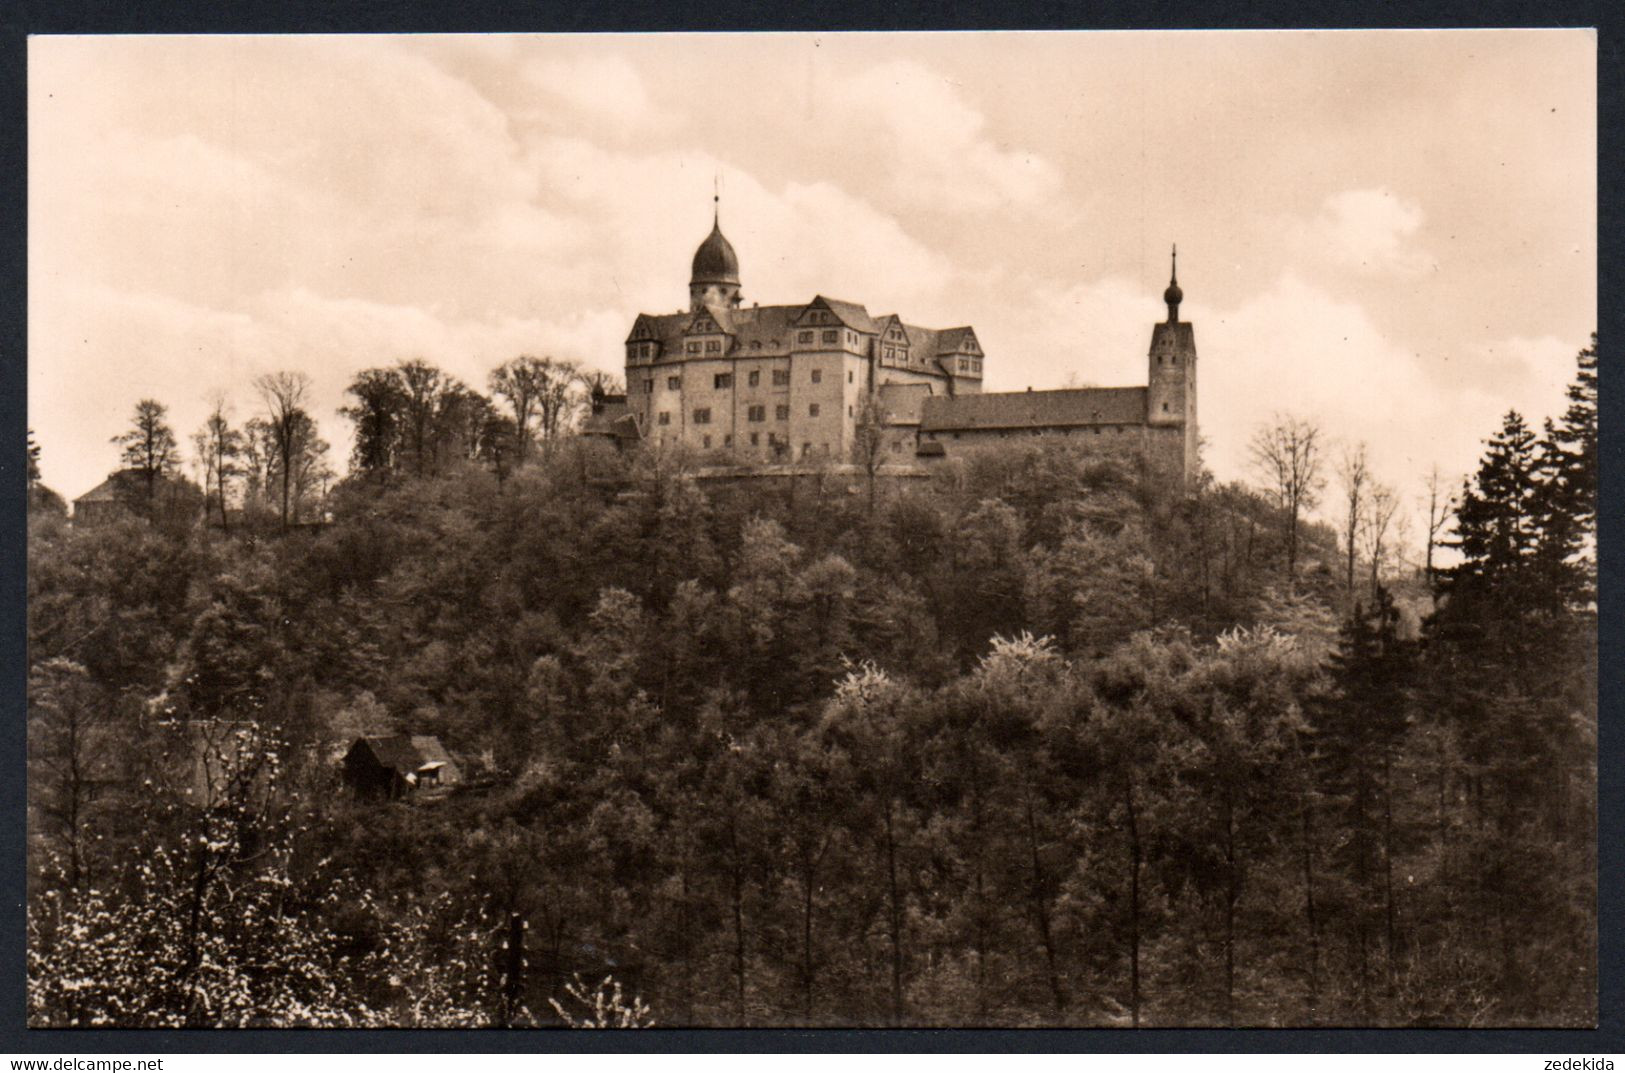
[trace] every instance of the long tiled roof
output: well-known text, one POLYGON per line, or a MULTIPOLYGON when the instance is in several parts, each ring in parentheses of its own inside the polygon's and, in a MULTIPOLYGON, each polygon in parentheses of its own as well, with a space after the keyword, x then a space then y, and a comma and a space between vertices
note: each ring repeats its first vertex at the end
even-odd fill
MULTIPOLYGON (((736 357, 747 355, 780 356, 789 354, 796 322, 812 303, 798 305, 755 306, 705 311, 735 341, 728 355, 736 357)), ((646 327, 649 336, 661 344, 662 358, 683 357, 683 338, 699 313, 682 311, 668 314, 640 314, 627 340, 631 342, 639 337, 639 327, 646 327)), ((931 363, 938 354, 955 351, 968 328, 954 328, 940 331, 904 324, 913 356, 931 363)), ((819 295, 813 301, 826 307, 844 324, 867 334, 877 334, 886 318, 872 317, 862 305, 819 295)))
POLYGON ((954 397, 934 396, 923 401, 921 427, 923 431, 932 431, 1083 426, 1113 424, 1143 424, 1146 419, 1147 388, 1142 387, 1073 389, 960 395, 954 397))

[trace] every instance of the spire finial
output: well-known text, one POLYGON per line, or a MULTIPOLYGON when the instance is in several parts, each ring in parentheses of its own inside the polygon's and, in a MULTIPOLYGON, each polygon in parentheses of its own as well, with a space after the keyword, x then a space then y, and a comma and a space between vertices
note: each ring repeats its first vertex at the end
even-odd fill
POLYGON ((1168 324, 1177 323, 1179 318, 1178 313, 1178 308, 1183 296, 1182 291, 1177 282, 1177 244, 1174 244, 1172 251, 1172 266, 1170 283, 1164 294, 1164 300, 1168 307, 1168 324))
POLYGON ((713 183, 714 190, 713 194, 714 210, 714 226, 719 228, 720 206, 720 172, 714 172, 713 183))

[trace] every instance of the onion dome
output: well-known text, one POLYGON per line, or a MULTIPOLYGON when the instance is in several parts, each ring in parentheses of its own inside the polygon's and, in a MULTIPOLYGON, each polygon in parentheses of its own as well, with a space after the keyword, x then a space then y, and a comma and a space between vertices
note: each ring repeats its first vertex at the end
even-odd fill
POLYGON ((1164 300, 1168 308, 1169 323, 1178 323, 1178 308, 1183 299, 1183 293, 1177 282, 1177 245, 1173 249, 1173 264, 1170 282, 1164 293, 1164 300))
POLYGON ((1177 282, 1177 245, 1173 249, 1173 266, 1170 284, 1164 293, 1164 302, 1171 306, 1176 306, 1182 302, 1183 293, 1177 282))
POLYGON ((738 258, 732 246, 722 234, 718 223, 714 223, 712 231, 696 251, 692 264, 691 284, 738 284, 740 280, 738 258))

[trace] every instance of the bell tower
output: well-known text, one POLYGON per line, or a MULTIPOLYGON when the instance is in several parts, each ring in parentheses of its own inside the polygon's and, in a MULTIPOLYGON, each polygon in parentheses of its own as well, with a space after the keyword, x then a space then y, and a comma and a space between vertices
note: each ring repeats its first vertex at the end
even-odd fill
POLYGON ((1180 319, 1180 305, 1184 296, 1177 280, 1177 245, 1172 252, 1171 280, 1163 295, 1167 310, 1167 320, 1154 326, 1148 358, 1147 424, 1152 427, 1183 431, 1182 451, 1186 476, 1193 474, 1197 461, 1197 355, 1192 324, 1180 319))

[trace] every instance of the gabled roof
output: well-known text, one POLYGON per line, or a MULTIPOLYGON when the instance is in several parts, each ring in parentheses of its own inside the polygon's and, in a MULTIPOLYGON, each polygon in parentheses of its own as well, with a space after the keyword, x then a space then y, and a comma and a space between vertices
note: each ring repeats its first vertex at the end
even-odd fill
POLYGON ((938 353, 938 331, 909 324, 903 324, 907 336, 912 355, 918 358, 925 358, 938 353))
POLYGON ((1117 424, 1130 425, 1146 423, 1147 388, 1142 387, 1073 389, 960 395, 953 397, 936 396, 924 400, 920 427, 925 431, 1068 427, 1117 424))
POLYGON ((968 326, 964 326, 940 330, 937 334, 937 354, 942 354, 960 351, 968 337, 976 351, 980 352, 979 343, 976 339, 973 329, 968 326))
POLYGON ((817 295, 807 308, 819 306, 828 310, 844 325, 872 335, 877 331, 874 321, 862 304, 817 295))
MULTIPOLYGON (((145 494, 145 482, 140 469, 126 468, 110 474, 108 478, 92 489, 74 500, 74 504, 106 502, 126 502, 132 495, 145 494)), ((161 491, 177 482, 171 477, 159 473, 154 482, 155 491, 161 491)))
POLYGON ((584 421, 581 427, 581 434, 587 436, 601 436, 623 441, 634 441, 642 437, 635 415, 626 409, 623 397, 621 406, 613 408, 606 408, 603 412, 589 415, 584 421))
POLYGON ((685 334, 711 334, 715 324, 715 329, 730 335, 734 335, 732 310, 719 307, 717 308, 706 308, 693 313, 685 330, 685 334))
POLYGON ((460 773, 455 763, 436 737, 424 735, 394 735, 390 736, 366 736, 358 739, 355 747, 365 746, 380 763, 401 775, 411 774, 436 766, 455 778, 460 773))
POLYGON ((74 504, 102 502, 122 502, 123 494, 120 490, 119 474, 115 474, 104 481, 88 492, 75 499, 74 504))
POLYGON ((736 337, 736 352, 759 352, 764 355, 789 352, 793 324, 805 307, 780 305, 776 306, 757 306, 732 310, 732 316, 736 337))

